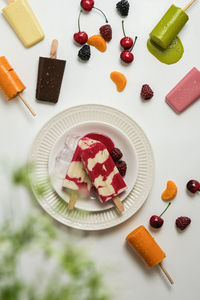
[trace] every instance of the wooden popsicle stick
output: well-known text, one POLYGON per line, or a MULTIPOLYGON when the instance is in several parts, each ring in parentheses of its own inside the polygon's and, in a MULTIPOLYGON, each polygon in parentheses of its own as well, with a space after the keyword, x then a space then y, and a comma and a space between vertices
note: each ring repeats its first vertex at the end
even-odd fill
POLYGON ((197 0, 191 0, 183 9, 183 11, 185 11, 197 0))
POLYGON ((70 196, 69 203, 68 204, 68 208, 69 210, 73 210, 75 206, 76 202, 78 198, 78 193, 75 191, 71 191, 70 196))
POLYGON ((20 92, 18 95, 19 97, 29 110, 32 114, 34 116, 36 116, 36 114, 30 106, 26 101, 20 92))
POLYGON ((119 212, 119 213, 123 213, 124 211, 124 206, 119 197, 115 197, 113 200, 114 203, 116 207, 119 212))
POLYGON ((163 265, 162 263, 163 262, 159 263, 159 265, 162 270, 168 279, 171 284, 174 284, 174 281, 173 280, 163 265))
POLYGON ((50 54, 50 58, 52 59, 56 59, 57 55, 58 44, 58 40, 54 39, 52 42, 50 54))

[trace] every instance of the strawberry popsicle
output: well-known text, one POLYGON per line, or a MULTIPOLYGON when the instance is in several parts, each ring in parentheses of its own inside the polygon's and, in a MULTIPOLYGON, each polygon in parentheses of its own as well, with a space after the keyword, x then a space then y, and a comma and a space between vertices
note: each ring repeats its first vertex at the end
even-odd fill
POLYGON ((9 4, 9 5, 2 9, 3 13, 3 14, 25 47, 30 47, 42 40, 44 37, 44 33, 27 0, 8 0, 9 4))
POLYGON ((155 267, 153 266, 159 265, 167 277, 171 284, 173 284, 174 283, 172 279, 162 264, 163 259, 167 256, 165 254, 148 231, 144 226, 139 226, 126 237, 126 239, 131 247, 133 248, 140 257, 147 265, 150 268, 155 267))
POLYGON ((90 194, 92 186, 92 184, 85 170, 84 164, 82 163, 81 156, 82 150, 78 144, 77 147, 75 151, 68 169, 67 172, 65 179, 63 183, 63 187, 68 189, 71 191, 70 196, 68 207, 71 211, 73 209, 77 200, 79 191, 81 193, 83 193, 90 194))
POLYGON ((63 187, 76 191, 78 191, 89 194, 91 190, 92 185, 90 180, 85 170, 85 168, 82 162, 81 158, 81 154, 82 150, 78 144, 77 147, 73 156, 66 175, 65 179, 63 183, 63 187))
POLYGON ((107 136, 103 134, 95 132, 92 132, 87 134, 83 137, 85 137, 98 141, 102 142, 106 147, 109 152, 111 152, 115 146, 112 140, 107 136))
POLYGON ((20 79, 14 70, 10 65, 5 56, 1 56, 0 59, 0 88, 3 92, 7 99, 10 100, 14 99, 17 96, 21 97, 20 98, 34 116, 36 115, 35 113, 23 97, 21 93, 23 92, 26 87, 25 86, 20 79))
MULTIPOLYGON (((78 144, 77 147, 75 151, 71 162, 66 175, 65 179, 63 183, 63 187, 75 192, 71 192, 69 204, 69 209, 73 209, 76 201, 77 199, 78 192, 84 193, 86 194, 90 194, 92 186, 92 184, 87 174, 83 163, 82 162, 81 156, 82 150, 78 144)), ((112 140, 107 136, 100 133, 93 132, 91 133, 86 134, 82 140, 83 142, 85 137, 96 140, 100 141, 105 145, 108 150, 109 151, 110 151, 114 148, 114 144, 112 140)), ((82 146, 83 148, 83 143, 82 146)))
POLYGON ((181 113, 183 111, 200 97, 200 71, 194 67, 194 68, 190 70, 182 80, 168 93, 166 97, 166 101, 177 113, 181 113))
POLYGON ((88 138, 84 138, 79 141, 79 145, 82 150, 81 157, 86 169, 93 184, 101 202, 104 203, 112 199, 119 211, 122 212, 124 209, 123 204, 118 200, 120 200, 117 196, 125 190, 127 186, 114 163, 106 147, 103 143, 88 138))

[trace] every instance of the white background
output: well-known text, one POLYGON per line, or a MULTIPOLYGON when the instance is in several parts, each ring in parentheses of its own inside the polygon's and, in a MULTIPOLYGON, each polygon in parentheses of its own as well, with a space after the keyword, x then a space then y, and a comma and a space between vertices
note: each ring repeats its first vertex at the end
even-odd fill
MULTIPOLYGON (((135 216, 125 223, 113 229, 102 232, 89 233, 83 237, 80 232, 75 230, 71 231, 77 244, 86 248, 89 254, 94 257, 100 268, 107 268, 106 281, 114 295, 112 299, 119 300, 123 299, 130 300, 161 299, 166 300, 188 299, 197 300, 200 292, 199 277, 199 261, 200 245, 199 238, 200 216, 200 199, 198 194, 192 197, 186 193, 185 186, 188 180, 193 178, 200 179, 199 172, 200 167, 199 126, 200 122, 199 113, 200 105, 199 100, 181 115, 176 115, 165 102, 165 96, 182 77, 194 66, 200 69, 199 55, 200 51, 199 34, 200 27, 199 14, 199 0, 188 11, 190 19, 179 35, 183 43, 185 50, 183 57, 178 63, 170 66, 160 63, 146 49, 148 34, 163 14, 173 2, 168 0, 130 0, 131 7, 129 15, 125 21, 127 35, 139 37, 134 50, 135 60, 131 65, 127 66, 122 65, 119 58, 120 53, 119 42, 122 36, 121 25, 121 18, 116 12, 115 8, 116 0, 96 0, 95 5, 104 10, 113 29, 113 39, 109 44, 106 52, 102 53, 93 48, 91 58, 88 63, 80 63, 77 58, 78 47, 74 44, 72 39, 73 33, 77 31, 77 19, 79 11, 79 0, 29 0, 30 4, 35 12, 46 34, 45 40, 30 49, 25 49, 2 16, 0 18, 0 31, 1 35, 0 50, 0 55, 5 55, 27 87, 23 95, 38 114, 34 120, 27 110, 17 99, 8 103, 0 93, 0 159, 15 163, 25 163, 28 153, 35 136, 41 127, 52 117, 59 112, 72 106, 91 103, 108 105, 117 108, 131 116, 145 131, 152 145, 155 157, 156 170, 154 185, 150 196, 145 204, 135 216), (166 205, 160 198, 161 193, 168 179, 174 180, 177 184, 179 192, 165 216, 165 225, 158 231, 152 233, 167 255, 164 264, 176 283, 171 287, 156 266, 152 271, 147 268, 126 245, 124 241, 127 234, 138 226, 143 224, 148 227, 148 220, 152 214, 160 214, 166 205), (66 69, 59 101, 56 105, 37 103, 35 99, 38 60, 39 56, 49 56, 51 42, 56 37, 59 41, 58 58, 67 60, 66 69), (127 86, 123 93, 118 93, 113 83, 109 77, 110 71, 119 70, 127 76, 127 86), (175 219, 182 215, 191 217, 192 222, 185 232, 179 233, 175 227, 175 219), (151 101, 143 102, 140 98, 140 90, 143 83, 148 83, 154 91, 155 95, 151 101)), ((89 36, 98 33, 98 28, 105 23, 102 15, 93 10, 90 14, 81 16, 82 30, 86 30, 89 36)), ((183 7, 187 4, 185 0, 177 0, 175 5, 183 7)), ((0 8, 6 6, 6 1, 1 1, 0 8)))

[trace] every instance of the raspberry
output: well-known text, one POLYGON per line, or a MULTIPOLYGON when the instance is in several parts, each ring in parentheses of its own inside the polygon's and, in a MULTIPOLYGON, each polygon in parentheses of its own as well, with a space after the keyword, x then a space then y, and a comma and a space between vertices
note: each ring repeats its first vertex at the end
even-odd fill
POLYGON ((128 16, 130 4, 129 3, 127 0, 122 0, 116 4, 116 7, 118 11, 121 15, 122 16, 128 16))
POLYGON ((142 86, 141 93, 141 97, 146 100, 149 99, 151 99, 152 98, 154 94, 152 90, 149 85, 145 84, 142 86))
POLYGON ((122 177, 124 177, 126 174, 127 169, 127 165, 125 161, 119 160, 121 161, 118 161, 115 163, 117 168, 119 171, 122 177))
POLYGON ((112 29, 110 25, 108 24, 101 26, 99 30, 101 35, 105 40, 105 41, 109 42, 112 38, 112 29))
POLYGON ((176 219, 176 226, 181 230, 183 230, 191 223, 191 219, 187 217, 182 217, 184 216, 180 217, 176 219))
POLYGON ((113 148, 110 153, 111 156, 114 162, 115 162, 121 159, 123 155, 120 149, 117 148, 113 148))
POLYGON ((78 54, 79 58, 84 61, 88 61, 90 58, 91 53, 90 51, 90 47, 89 45, 85 45, 79 50, 78 54))

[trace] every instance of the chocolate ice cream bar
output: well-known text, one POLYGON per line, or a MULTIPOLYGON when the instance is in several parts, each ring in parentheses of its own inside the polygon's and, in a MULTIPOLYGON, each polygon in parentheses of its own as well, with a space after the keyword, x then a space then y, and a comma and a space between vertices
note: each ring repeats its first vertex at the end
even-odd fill
POLYGON ((56 45, 56 47, 55 51, 51 51, 51 58, 44 57, 40 57, 39 59, 38 78, 37 83, 36 96, 37 100, 45 101, 55 103, 57 103, 59 96, 63 77, 65 68, 66 62, 67 61, 63 60, 56 59, 57 43, 58 42, 54 40, 52 46, 52 50, 55 45, 56 45))

